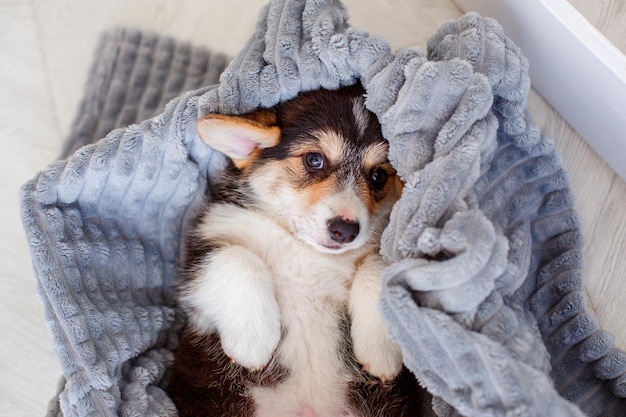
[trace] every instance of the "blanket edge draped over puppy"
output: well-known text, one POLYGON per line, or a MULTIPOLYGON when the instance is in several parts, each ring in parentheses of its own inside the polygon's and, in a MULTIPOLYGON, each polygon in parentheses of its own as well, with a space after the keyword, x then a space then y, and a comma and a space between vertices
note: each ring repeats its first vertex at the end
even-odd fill
POLYGON ((390 160, 406 185, 382 239, 382 253, 391 264, 382 278, 383 294, 381 306, 407 365, 435 399, 432 405, 439 416, 626 415, 626 356, 586 309, 581 272, 581 238, 568 181, 552 143, 530 120, 525 107, 530 83, 525 59, 495 21, 472 14, 444 24, 428 43, 427 54, 414 47, 391 53, 387 42, 348 25, 345 7, 335 0, 276 0, 262 9, 254 36, 221 74, 219 84, 181 93, 203 85, 223 69, 224 59, 184 45, 120 31, 103 42, 116 65, 94 65, 90 79, 95 82, 86 96, 67 147, 68 158, 51 164, 21 189, 22 217, 31 251, 38 290, 66 379, 56 406, 51 408, 50 416, 176 415, 175 408, 165 390, 182 318, 176 308, 173 290, 184 232, 224 166, 224 157, 206 146, 196 135, 196 120, 208 113, 238 114, 272 106, 303 91, 321 88, 334 89, 360 81, 367 90, 366 106, 380 118, 385 138, 390 141, 390 160), (172 92, 180 93, 156 117, 148 118, 172 92), (112 131, 95 143, 75 150, 112 129, 135 121, 140 123, 112 131))

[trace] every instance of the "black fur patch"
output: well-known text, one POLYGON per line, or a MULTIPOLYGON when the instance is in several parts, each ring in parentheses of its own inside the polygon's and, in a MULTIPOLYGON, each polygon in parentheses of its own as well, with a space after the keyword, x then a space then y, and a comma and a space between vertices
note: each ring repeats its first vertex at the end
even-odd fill
POLYGON ((199 336, 187 327, 182 336, 181 345, 178 350, 176 358, 176 367, 169 384, 169 393, 177 407, 180 417, 236 417, 253 416, 253 403, 247 392, 249 386, 274 386, 285 378, 288 373, 273 360, 261 372, 251 372, 239 365, 232 363, 222 350, 218 334, 199 336))
POLYGON ((326 90, 318 90, 300 93, 296 99, 287 101, 278 105, 276 109, 277 123, 281 129, 281 139, 278 145, 263 152, 260 158, 281 159, 291 156, 290 149, 296 141, 305 141, 309 138, 315 141, 311 136, 312 131, 325 131, 336 132, 346 139, 347 154, 358 154, 358 150, 372 144, 384 141, 378 119, 369 111, 363 112, 367 117, 365 125, 356 120, 353 110, 353 99, 363 97, 365 92, 359 84, 344 88, 331 94, 326 90))

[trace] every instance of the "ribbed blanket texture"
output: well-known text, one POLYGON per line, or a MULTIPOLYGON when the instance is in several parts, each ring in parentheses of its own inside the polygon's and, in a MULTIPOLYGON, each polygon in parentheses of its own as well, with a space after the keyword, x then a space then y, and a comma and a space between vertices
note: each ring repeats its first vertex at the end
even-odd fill
POLYGON ((382 253, 391 264, 383 274, 381 307, 408 367, 434 396, 433 407, 439 416, 626 416, 626 356, 586 309, 581 270, 581 237, 567 178, 551 139, 541 134, 527 113, 526 102, 530 86, 527 61, 495 21, 473 14, 445 23, 429 41, 426 52, 414 47, 391 52, 385 40, 348 25, 344 5, 334 0, 274 0, 262 9, 254 35, 228 66, 226 58, 201 48, 137 32, 120 30, 104 35, 64 156, 35 176, 21 189, 22 217, 31 251, 38 290, 66 380, 49 416, 175 416, 177 411, 167 395, 167 371, 172 363, 183 318, 177 309, 173 288, 181 258, 181 239, 224 166, 224 156, 206 146, 196 135, 195 121, 207 113, 239 114, 274 105, 303 91, 320 88, 334 89, 360 81, 367 90, 366 106, 377 115, 390 146, 390 159, 405 185, 382 240, 382 253))

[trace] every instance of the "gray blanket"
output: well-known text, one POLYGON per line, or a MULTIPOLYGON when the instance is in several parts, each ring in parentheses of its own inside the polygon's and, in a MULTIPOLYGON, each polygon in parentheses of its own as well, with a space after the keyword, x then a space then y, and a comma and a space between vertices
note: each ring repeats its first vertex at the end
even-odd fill
POLYGON ((182 318, 177 309, 173 289, 181 253, 181 237, 223 167, 225 158, 202 143, 195 132, 195 120, 210 112, 236 114, 274 105, 304 90, 339 87, 361 81, 367 91, 366 106, 378 115, 390 147, 390 158, 406 185, 383 237, 383 253, 392 265, 384 272, 381 307, 390 324, 393 337, 402 347, 405 363, 435 398, 433 406, 439 416, 626 416, 626 356, 586 309, 581 274, 581 245, 579 227, 567 179, 550 139, 542 135, 528 117, 525 104, 529 88, 526 60, 495 21, 471 14, 446 24, 430 39, 426 53, 416 48, 391 53, 386 41, 349 26, 343 5, 333 0, 274 0, 261 11, 255 34, 225 70, 225 59, 198 48, 134 32, 117 31, 104 37, 87 92, 65 152, 72 155, 45 168, 23 187, 21 195, 23 221, 31 251, 38 289, 66 379, 49 415, 98 416, 176 415, 175 408, 166 393, 167 373, 173 359, 182 318), (170 97, 175 97, 159 115, 152 117, 170 97), (221 73, 219 84, 206 87, 221 73), (135 121, 139 124, 107 132, 135 121))

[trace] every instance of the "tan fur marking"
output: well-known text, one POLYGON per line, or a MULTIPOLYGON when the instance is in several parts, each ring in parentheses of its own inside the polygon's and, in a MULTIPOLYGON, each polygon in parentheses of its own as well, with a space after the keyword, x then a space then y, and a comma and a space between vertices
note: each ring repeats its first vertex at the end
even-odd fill
POLYGON ((306 188, 296 191, 293 186, 302 180, 302 175, 309 175, 304 172, 301 157, 293 157, 285 160, 268 162, 263 166, 263 175, 272 178, 276 188, 284 191, 290 190, 301 195, 303 200, 310 206, 315 204, 332 194, 337 185, 333 178, 327 178, 309 185, 306 188))
POLYGON ((393 181, 394 189, 395 192, 397 197, 395 198, 399 198, 402 193, 402 192, 404 185, 404 184, 398 175, 394 175, 393 181))
POLYGON ((359 181, 358 185, 359 193, 362 197, 364 203, 367 208, 369 213, 372 214, 376 211, 379 205, 375 201, 372 197, 369 187, 368 183, 365 181, 359 181))
POLYGON ((312 134, 317 138, 318 138, 321 150, 324 154, 332 163, 336 164, 341 162, 343 158, 343 153, 345 149, 345 140, 338 133, 330 131, 316 131, 312 134))
POLYGON ((243 160, 233 160, 233 164, 238 168, 245 171, 250 169, 255 165, 251 164, 257 159, 261 152, 261 150, 260 149, 256 149, 251 153, 247 159, 243 160))
POLYGON ((336 183, 330 177, 324 180, 313 184, 308 187, 304 192, 306 195, 307 201, 309 205, 313 205, 317 203, 330 195, 336 187, 336 183))
POLYGON ((364 167, 368 168, 372 168, 378 165, 383 165, 387 163, 388 145, 385 141, 384 143, 377 143, 369 146, 365 151, 363 155, 363 161, 364 167))
POLYGON ((274 174, 279 181, 286 183, 291 189, 296 184, 301 181, 302 172, 303 170, 302 161, 300 157, 292 157, 282 161, 275 161, 266 165, 273 167, 275 165, 276 174, 274 174))
POLYGON ((257 123, 263 126, 277 126, 277 121, 276 116, 274 111, 269 109, 263 109, 256 111, 239 116, 237 117, 248 119, 257 123))

